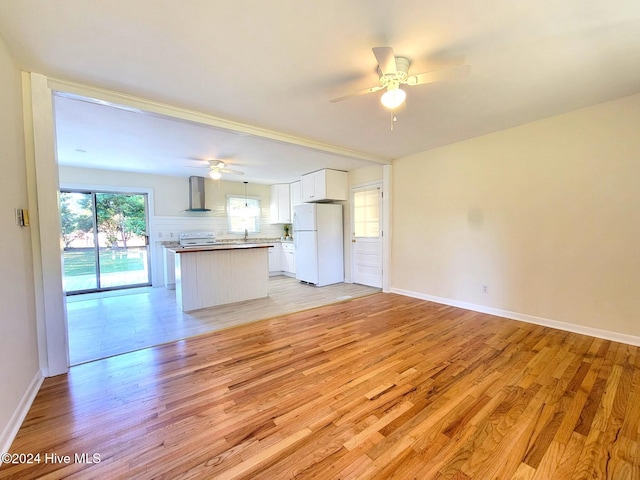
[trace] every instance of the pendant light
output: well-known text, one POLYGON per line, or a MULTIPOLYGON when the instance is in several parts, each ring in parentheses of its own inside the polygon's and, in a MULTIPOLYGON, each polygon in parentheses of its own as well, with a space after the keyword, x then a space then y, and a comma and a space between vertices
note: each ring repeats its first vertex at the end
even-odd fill
POLYGON ((254 207, 250 207, 248 204, 247 186, 248 182, 244 180, 245 203, 242 209, 241 215, 245 221, 245 222, 249 222, 254 216, 258 215, 258 213, 254 207))

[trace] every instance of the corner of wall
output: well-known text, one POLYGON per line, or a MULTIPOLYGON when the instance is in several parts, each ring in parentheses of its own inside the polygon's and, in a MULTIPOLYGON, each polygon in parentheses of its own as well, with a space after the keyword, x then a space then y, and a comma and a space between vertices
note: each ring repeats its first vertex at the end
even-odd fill
POLYGON ((10 418, 7 424, 0 435, 0 453, 10 452, 10 448, 34 400, 44 380, 43 372, 38 371, 31 381, 28 387, 25 391, 19 403, 10 418))

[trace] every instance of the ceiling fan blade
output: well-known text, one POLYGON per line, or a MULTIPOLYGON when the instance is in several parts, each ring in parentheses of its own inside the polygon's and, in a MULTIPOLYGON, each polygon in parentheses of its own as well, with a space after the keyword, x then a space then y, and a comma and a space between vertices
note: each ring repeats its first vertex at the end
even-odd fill
POLYGON ((331 103, 335 103, 338 102, 358 96, 370 93, 373 93, 384 88, 384 87, 378 85, 373 87, 372 87, 350 94, 336 98, 330 100, 331 103))
POLYGON ((183 157, 190 163, 187 166, 191 168, 200 168, 207 167, 208 165, 208 160, 202 158, 196 157, 183 157))
POLYGON ((237 171, 224 168, 219 170, 220 172, 229 174, 238 175, 244 175, 244 172, 237 171))
POLYGON ((469 75, 470 71, 470 65, 461 65, 461 66, 450 68, 446 68, 414 75, 408 77, 405 83, 408 85, 416 85, 462 79, 469 75))
POLYGON ((214 159, 210 160, 208 160, 209 166, 209 168, 214 169, 212 168, 221 169, 226 168, 226 164, 220 160, 214 159))
POLYGON ((382 75, 394 75, 397 73, 397 69, 394 52, 391 47, 374 47, 372 50, 375 56, 379 66, 382 75))

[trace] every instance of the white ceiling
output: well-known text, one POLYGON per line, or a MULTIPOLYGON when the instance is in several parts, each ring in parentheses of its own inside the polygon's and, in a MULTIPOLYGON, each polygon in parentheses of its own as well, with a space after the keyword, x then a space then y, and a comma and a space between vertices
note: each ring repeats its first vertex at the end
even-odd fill
POLYGON ((72 97, 59 95, 54 97, 57 122, 56 130, 59 164, 80 167, 177 176, 207 176, 210 159, 222 160, 230 170, 239 171, 245 175, 223 174, 225 180, 267 184, 288 183, 299 180, 300 175, 323 168, 332 168, 347 171, 374 163, 367 161, 296 145, 175 118, 107 105, 72 97))
POLYGON ((292 180, 301 173, 323 167, 350 169, 373 163, 361 157, 396 158, 616 98, 640 92, 640 2, 636 0, 504 0, 431 2, 423 0, 233 0, 135 0, 88 1, 84 0, 9 0, 0 2, 0 34, 22 69, 69 81, 118 92, 293 136, 364 153, 354 158, 186 122, 122 110, 65 97, 56 100, 60 163, 181 175, 198 174, 194 158, 222 158, 247 175, 228 179, 268 183, 292 180), (463 81, 407 87, 407 104, 390 132, 390 113, 379 104, 380 92, 330 104, 329 99, 377 84, 376 62, 370 48, 388 45, 411 61, 410 73, 421 73, 461 58, 472 67, 470 76, 463 81))

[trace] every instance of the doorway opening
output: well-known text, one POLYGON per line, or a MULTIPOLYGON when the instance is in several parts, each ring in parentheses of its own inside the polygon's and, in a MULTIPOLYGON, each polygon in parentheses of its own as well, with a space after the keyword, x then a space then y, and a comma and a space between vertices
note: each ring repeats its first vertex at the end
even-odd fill
POLYGON ((63 257, 64 261, 63 284, 67 295, 72 295, 151 285, 148 225, 148 199, 145 193, 102 192, 97 191, 61 190, 60 203, 62 234, 64 244, 63 257))

